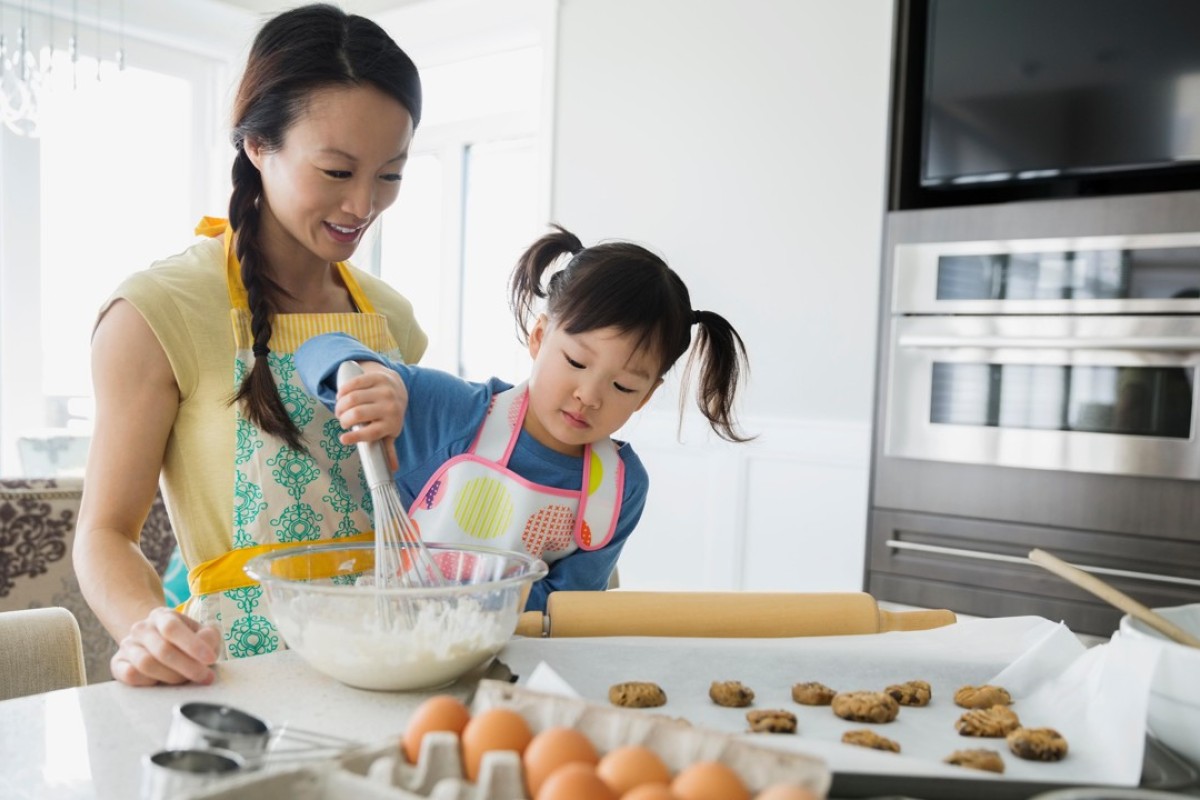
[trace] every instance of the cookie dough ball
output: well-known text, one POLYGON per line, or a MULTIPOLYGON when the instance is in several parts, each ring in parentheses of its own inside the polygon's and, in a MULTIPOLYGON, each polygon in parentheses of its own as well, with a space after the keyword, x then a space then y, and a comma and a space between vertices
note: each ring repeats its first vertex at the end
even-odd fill
POLYGON ((1005 768, 1003 760, 998 752, 988 749, 969 749, 955 751, 945 759, 945 763, 973 769, 1003 774, 1005 768))
POLYGON ((1012 698, 1008 691, 1002 687, 991 685, 974 686, 966 685, 957 690, 954 696, 954 702, 959 706, 970 709, 981 708, 990 708, 996 705, 1012 705, 1012 698))
POLYGON ((775 709, 773 710, 752 710, 745 713, 751 732, 783 733, 795 733, 797 726, 797 717, 789 711, 775 709))
POLYGON ((1059 761, 1067 755, 1068 745, 1064 737, 1055 729, 1046 727, 1038 728, 1027 728, 1019 727, 1007 735, 1006 740, 1011 752, 1022 759, 1041 761, 1059 761))
POLYGON ((899 713, 899 704, 890 695, 880 692, 857 691, 839 693, 831 700, 832 712, 843 719, 860 722, 885 723, 893 721, 899 713))
POLYGON ((739 681, 713 681, 710 687, 709 696, 716 704, 727 707, 747 707, 754 701, 754 692, 739 681))
POLYGON ((666 694, 660 686, 652 682, 645 682, 634 681, 615 684, 609 688, 609 700, 613 705, 632 708, 645 708, 663 706, 667 701, 666 694))
POLYGON ((900 745, 896 742, 880 735, 868 729, 859 729, 845 732, 840 739, 843 743, 856 745, 873 749, 900 753, 900 745))
POLYGON ((829 705, 837 692, 829 687, 819 682, 804 682, 794 684, 791 691, 792 697, 795 702, 801 704, 815 706, 829 705))
POLYGON ((1005 737, 1020 726, 1019 717, 1005 705, 995 705, 988 709, 972 709, 963 714, 956 723, 955 727, 961 735, 978 737, 997 738, 1005 737))
POLYGON ((885 692, 894 698, 900 705, 913 706, 925 706, 931 701, 931 688, 929 683, 923 680, 912 680, 904 683, 891 685, 886 688, 885 692))

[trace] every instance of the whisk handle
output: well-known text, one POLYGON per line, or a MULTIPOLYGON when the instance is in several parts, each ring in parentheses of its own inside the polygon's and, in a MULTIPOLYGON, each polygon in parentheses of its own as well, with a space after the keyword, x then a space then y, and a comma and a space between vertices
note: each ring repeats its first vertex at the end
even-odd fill
MULTIPOLYGON (((373 442, 362 441, 357 443, 357 449, 362 462, 367 483, 370 489, 374 489, 382 485, 390 484, 392 480, 391 473, 387 465, 386 458, 381 439, 373 442)), ((339 388, 350 379, 364 374, 362 367, 354 361, 346 360, 339 365, 337 376, 337 381, 339 388)), ((356 431, 360 426, 353 426, 356 431)))

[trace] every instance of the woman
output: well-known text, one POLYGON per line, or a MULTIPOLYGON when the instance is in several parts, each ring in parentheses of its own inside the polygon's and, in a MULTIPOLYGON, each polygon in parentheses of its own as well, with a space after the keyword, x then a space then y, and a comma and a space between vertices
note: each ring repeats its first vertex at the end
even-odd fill
POLYGON ((372 535, 354 449, 340 444, 337 419, 307 396, 295 377, 291 351, 314 332, 343 331, 364 339, 374 351, 411 362, 420 358, 427 343, 408 302, 385 284, 345 263, 379 214, 395 201, 421 104, 420 81, 414 64, 377 24, 328 5, 312 5, 285 12, 266 23, 253 43, 233 108, 234 167, 228 221, 205 218, 196 231, 210 237, 126 280, 101 311, 92 339, 96 419, 74 551, 76 568, 85 597, 120 646, 111 663, 114 678, 130 685, 212 681, 215 660, 269 652, 283 645, 261 602, 261 591, 240 569, 249 558, 268 549, 334 538, 369 539, 372 535), (165 607, 161 580, 137 547, 139 533, 161 475, 164 496, 188 571, 192 597, 184 614, 165 607))

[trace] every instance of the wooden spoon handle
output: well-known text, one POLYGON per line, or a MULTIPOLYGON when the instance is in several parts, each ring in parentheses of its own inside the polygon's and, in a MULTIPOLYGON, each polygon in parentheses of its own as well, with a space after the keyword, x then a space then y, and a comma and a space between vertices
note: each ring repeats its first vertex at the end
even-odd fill
POLYGON ((1031 561, 1095 595, 1121 610, 1142 621, 1177 642, 1200 648, 1200 639, 1166 619, 1141 603, 1109 584, 1043 550, 1034 548, 1027 556, 1031 561))

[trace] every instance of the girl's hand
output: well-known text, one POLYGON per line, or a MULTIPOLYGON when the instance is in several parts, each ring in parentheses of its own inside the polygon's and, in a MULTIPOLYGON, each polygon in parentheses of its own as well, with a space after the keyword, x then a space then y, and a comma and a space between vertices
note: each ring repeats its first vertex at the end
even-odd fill
POLYGON ((222 648, 220 631, 212 626, 203 626, 191 619, 166 607, 157 607, 145 619, 134 624, 127 635, 120 641, 118 650, 110 662, 111 673, 116 680, 131 686, 145 686, 159 684, 181 684, 191 682, 204 685, 211 684, 216 675, 210 666, 215 663, 222 648))
POLYGON ((389 469, 393 472, 398 471, 398 461, 394 446, 395 440, 402 430, 408 399, 406 386, 396 371, 376 362, 359 362, 364 371, 363 375, 356 377, 339 387, 334 412, 345 431, 339 439, 344 445, 355 445, 360 442, 381 441, 389 469))

